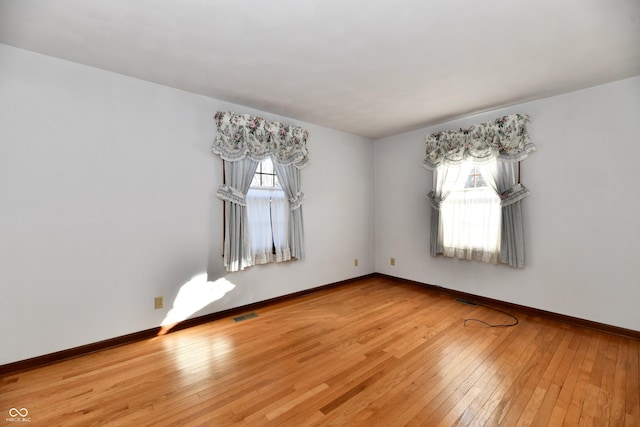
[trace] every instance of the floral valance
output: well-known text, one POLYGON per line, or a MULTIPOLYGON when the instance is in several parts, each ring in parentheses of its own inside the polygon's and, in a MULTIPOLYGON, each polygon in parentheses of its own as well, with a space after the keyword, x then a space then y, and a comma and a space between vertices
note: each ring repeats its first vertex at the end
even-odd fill
POLYGON ((218 132, 211 149, 223 159, 229 161, 241 160, 247 156, 255 160, 261 160, 267 157, 272 156, 276 162, 285 165, 292 164, 301 169, 308 163, 308 152, 306 144, 308 136, 308 131, 302 128, 271 121, 246 114, 238 114, 231 112, 217 112, 214 117, 218 128, 218 132))
POLYGON ((526 124, 529 120, 529 116, 524 114, 513 114, 473 126, 467 129, 441 131, 426 136, 426 156, 423 163, 428 169, 434 169, 443 164, 453 165, 458 164, 464 160, 471 158, 479 162, 497 157, 507 161, 519 161, 525 159, 531 151, 535 151, 536 147, 531 141, 526 130, 526 124))

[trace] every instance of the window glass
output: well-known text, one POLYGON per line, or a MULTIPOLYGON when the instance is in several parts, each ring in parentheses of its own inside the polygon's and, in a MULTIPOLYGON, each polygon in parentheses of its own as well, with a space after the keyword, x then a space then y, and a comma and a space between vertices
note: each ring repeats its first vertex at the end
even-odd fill
POLYGON ((466 181, 465 186, 466 189, 487 187, 488 185, 481 172, 479 166, 475 166, 471 168, 471 169, 466 181))
POLYGON ((281 188, 272 162, 270 158, 262 160, 259 164, 251 184, 251 187, 258 187, 281 188))

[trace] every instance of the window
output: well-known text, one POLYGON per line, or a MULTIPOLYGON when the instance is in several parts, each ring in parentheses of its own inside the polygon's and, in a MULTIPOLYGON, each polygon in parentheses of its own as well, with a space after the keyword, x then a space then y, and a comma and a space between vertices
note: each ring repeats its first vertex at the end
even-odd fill
POLYGON ((495 160, 493 164, 483 165, 476 165, 469 163, 462 166, 458 179, 451 192, 441 205, 440 227, 442 232, 442 240, 445 255, 453 257, 492 263, 497 263, 500 249, 501 213, 501 201, 493 187, 489 185, 490 175, 490 169, 495 167, 495 160))
POLYGON ((223 264, 228 272, 241 271, 254 264, 252 253, 247 203, 269 200, 269 215, 260 214, 261 221, 252 221, 254 228, 259 227, 266 230, 266 224, 270 225, 272 249, 263 251, 268 259, 270 254, 277 260, 295 259, 300 260, 305 259, 302 205, 304 197, 301 186, 301 170, 309 161, 307 145, 308 131, 301 127, 269 121, 257 116, 218 111, 214 116, 218 131, 211 150, 223 159, 223 180, 215 195, 224 202, 224 221, 223 264), (281 202, 287 206, 283 221, 278 220, 282 209, 275 209, 281 202), (279 244, 280 228, 284 234, 286 244, 279 244), (247 196, 255 177, 254 189, 262 189, 263 193, 252 190, 250 196, 247 196), (275 161, 265 160, 258 168, 259 162, 254 159, 270 157, 275 161), (269 197, 253 197, 259 194, 269 197))
POLYGON ((422 165, 433 172, 433 187, 427 198, 431 206, 430 227, 430 254, 435 257, 441 254, 486 262, 498 262, 522 269, 525 264, 522 200, 529 196, 529 190, 520 183, 519 164, 537 149, 529 137, 526 126, 530 119, 527 114, 512 114, 482 123, 475 124, 465 129, 437 131, 425 137, 427 151, 422 165), (465 163, 464 159, 475 159, 476 163, 465 163), (475 238, 479 235, 487 235, 486 239, 475 238), (446 249, 443 234, 447 235, 446 249))
POLYGON ((479 188, 483 187, 487 187, 487 183, 483 176, 479 167, 474 165, 471 169, 466 181, 465 186, 466 189, 479 188))
POLYGON ((290 260, 291 258, 288 242, 288 220, 289 204, 284 192, 281 188, 271 159, 267 158, 259 163, 250 188, 246 196, 248 224, 249 230, 251 253, 253 264, 262 264, 290 260))
POLYGON ((262 160, 259 164, 251 184, 251 188, 263 187, 276 188, 280 188, 280 185, 278 181, 278 178, 275 172, 273 163, 271 159, 267 157, 267 159, 262 160))

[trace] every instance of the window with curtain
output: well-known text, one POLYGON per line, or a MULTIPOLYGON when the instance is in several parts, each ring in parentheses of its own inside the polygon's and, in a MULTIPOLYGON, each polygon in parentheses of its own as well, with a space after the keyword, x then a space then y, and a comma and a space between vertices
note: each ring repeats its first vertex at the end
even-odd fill
POLYGON ((461 165, 461 172, 449 196, 441 203, 440 208, 441 213, 439 226, 442 231, 443 254, 447 256, 490 263, 497 263, 499 253, 500 241, 501 209, 499 197, 487 183, 485 176, 484 165, 476 165, 470 160, 461 165))
POLYGON ((536 150, 525 129, 530 117, 519 113, 457 131, 447 131, 437 132, 426 137, 426 156, 423 165, 433 171, 433 188, 428 197, 431 205, 431 225, 430 250, 432 256, 441 255, 490 263, 501 263, 520 268, 525 266, 522 201, 530 193, 519 181, 519 162, 536 150))
POLYGON ((230 112, 219 112, 214 116, 218 131, 211 150, 222 158, 224 166, 224 181, 215 195, 224 201, 224 265, 228 271, 239 271, 256 264, 274 261, 305 258, 304 243, 304 228, 302 210, 304 194, 301 190, 300 170, 308 163, 308 151, 306 145, 308 133, 305 129, 267 120, 246 114, 242 115, 230 112), (260 217, 251 227, 249 218, 260 217), (267 231, 270 227, 270 237, 267 231))
POLYGON ((259 164, 246 197, 246 204, 252 261, 253 265, 287 261, 291 259, 291 255, 288 240, 288 219, 289 203, 279 183, 272 161, 268 158, 263 160, 259 164))

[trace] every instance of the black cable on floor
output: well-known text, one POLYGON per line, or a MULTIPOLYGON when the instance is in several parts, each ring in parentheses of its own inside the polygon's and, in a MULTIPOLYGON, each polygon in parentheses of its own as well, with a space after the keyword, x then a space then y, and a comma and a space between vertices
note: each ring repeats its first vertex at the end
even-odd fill
MULTIPOLYGON (((487 322, 480 319, 472 318, 464 319, 464 327, 468 321, 474 321, 482 323, 490 327, 510 327, 515 326, 519 324, 519 319, 514 315, 499 309, 480 304, 475 303, 471 303, 471 305, 483 306, 487 308, 504 314, 514 319, 515 321, 514 323, 504 324, 491 324, 487 322)), ((460 301, 468 304, 470 302, 460 301)))

